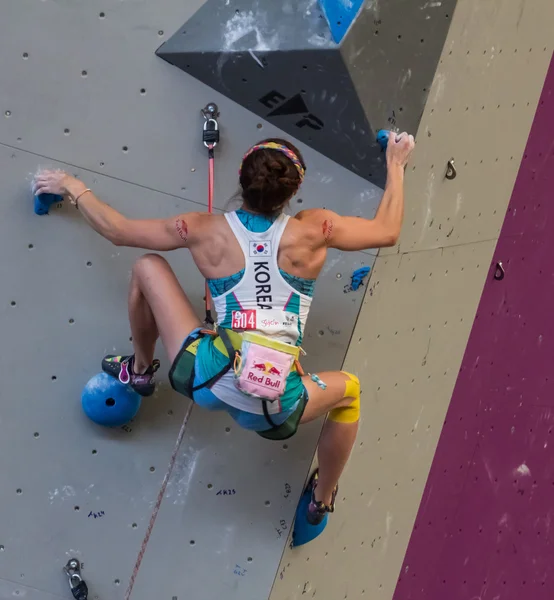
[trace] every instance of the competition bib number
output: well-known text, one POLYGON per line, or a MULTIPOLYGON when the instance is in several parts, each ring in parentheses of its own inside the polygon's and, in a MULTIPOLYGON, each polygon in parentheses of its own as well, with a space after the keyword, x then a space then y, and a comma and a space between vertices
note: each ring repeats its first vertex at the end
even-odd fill
POLYGON ((232 311, 232 329, 239 330, 255 330, 257 326, 256 310, 245 310, 241 311, 232 311))

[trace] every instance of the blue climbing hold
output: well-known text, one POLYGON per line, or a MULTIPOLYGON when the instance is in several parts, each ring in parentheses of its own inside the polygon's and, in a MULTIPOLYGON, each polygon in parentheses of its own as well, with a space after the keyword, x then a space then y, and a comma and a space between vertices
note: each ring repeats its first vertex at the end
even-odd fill
POLYGON ((364 0, 320 0, 321 7, 329 25, 334 41, 338 44, 340 44, 346 33, 358 15, 363 4, 364 0))
POLYGON ((49 213, 49 210, 52 204, 57 204, 63 202, 63 197, 59 195, 47 193, 42 194, 34 196, 34 210, 35 214, 40 215, 44 215, 49 213))
POLYGON ((376 137, 377 141, 381 147, 382 149, 386 151, 388 145, 388 141, 390 132, 391 131, 382 129, 380 130, 379 130, 376 137))
POLYGON ((136 416, 141 404, 141 397, 129 386, 123 384, 116 379, 105 373, 100 373, 91 378, 86 385, 82 394, 82 406, 85 413, 92 421, 100 425, 110 427, 117 427, 126 424, 136 416))
POLYGON ((292 546, 297 547, 307 543, 319 536, 323 532, 327 525, 328 521, 328 514, 326 514, 322 522, 317 525, 313 525, 307 521, 308 506, 311 500, 311 489, 308 485, 301 498, 297 508, 292 539, 292 546))
POLYGON ((358 290, 364 279, 370 272, 370 266, 365 266, 367 267, 362 267, 357 269, 352 273, 351 288, 354 291, 358 290))

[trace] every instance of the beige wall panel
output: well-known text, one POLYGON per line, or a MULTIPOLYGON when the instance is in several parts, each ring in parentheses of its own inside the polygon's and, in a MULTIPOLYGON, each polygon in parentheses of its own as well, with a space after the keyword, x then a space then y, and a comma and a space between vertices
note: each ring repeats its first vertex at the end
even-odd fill
POLYGON ((341 483, 338 510, 332 517, 324 535, 313 543, 286 553, 272 597, 290 600, 301 598, 305 584, 321 598, 358 598, 366 594, 371 598, 389 598, 395 583, 444 419, 445 397, 450 397, 464 349, 451 340, 467 339, 477 305, 466 301, 465 290, 482 288, 494 242, 490 241, 462 246, 377 258, 377 267, 358 322, 357 335, 352 341, 347 368, 361 375, 363 385, 361 430, 354 453, 341 483))
POLYGON ((399 247, 381 251, 386 254, 454 245, 497 238, 514 183, 553 48, 554 1, 549 0, 459 0, 452 24, 431 90, 417 138, 417 150, 409 170, 409 183, 404 226, 399 247), (454 180, 445 180, 446 164, 453 157, 458 174, 454 180))
POLYGON ((474 318, 481 292, 512 190, 553 49, 554 2, 550 0, 459 0, 420 128, 416 153, 407 173, 405 224, 399 246, 379 253, 344 368, 359 374, 363 385, 362 421, 356 448, 341 482, 337 511, 332 517, 322 537, 303 547, 285 551, 270 600, 294 600, 314 597, 329 600, 352 598, 391 599, 474 318), (447 160, 454 157, 458 175, 452 182, 444 179, 447 160))

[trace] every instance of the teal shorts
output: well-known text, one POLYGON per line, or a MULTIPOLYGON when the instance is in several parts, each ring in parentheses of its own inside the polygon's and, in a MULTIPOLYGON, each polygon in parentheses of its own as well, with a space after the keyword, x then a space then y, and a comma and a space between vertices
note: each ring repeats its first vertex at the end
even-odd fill
POLYGON ((214 345, 215 336, 205 335, 200 328, 196 328, 185 340, 170 370, 169 377, 173 389, 190 398, 197 404, 208 410, 224 410, 244 429, 255 431, 264 438, 278 440, 288 439, 296 433, 308 400, 308 395, 299 373, 295 371, 288 376, 285 392, 281 400, 282 411, 270 416, 273 427, 268 421, 266 416, 248 412, 229 405, 215 395, 210 388, 229 367, 229 358, 214 345))

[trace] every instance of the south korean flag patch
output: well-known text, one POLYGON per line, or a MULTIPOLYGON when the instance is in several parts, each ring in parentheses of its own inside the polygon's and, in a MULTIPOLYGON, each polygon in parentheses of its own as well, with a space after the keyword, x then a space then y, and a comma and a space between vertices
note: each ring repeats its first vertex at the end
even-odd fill
POLYGON ((250 242, 250 257, 272 257, 271 246, 271 241, 261 241, 259 242, 250 242))

